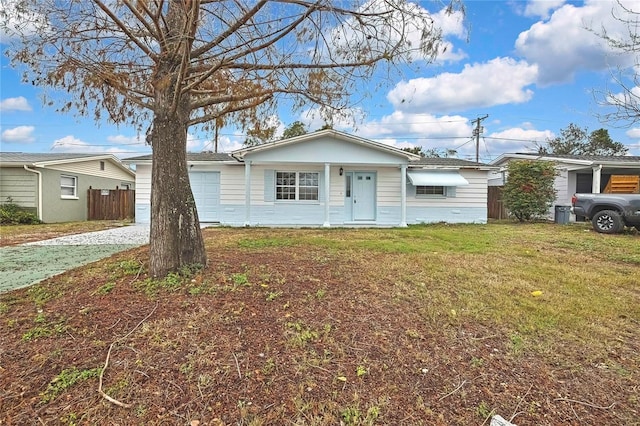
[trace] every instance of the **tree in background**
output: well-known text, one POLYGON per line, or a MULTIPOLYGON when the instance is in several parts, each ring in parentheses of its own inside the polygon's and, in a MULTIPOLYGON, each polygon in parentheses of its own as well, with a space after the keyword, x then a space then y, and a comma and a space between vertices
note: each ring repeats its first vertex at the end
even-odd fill
POLYGON ((640 122, 640 64, 640 9, 625 6, 622 1, 618 0, 612 11, 613 17, 626 26, 628 32, 618 31, 609 31, 605 28, 593 31, 604 40, 615 50, 625 55, 629 55, 633 58, 634 66, 624 68, 620 68, 616 71, 612 71, 612 78, 617 87, 616 92, 609 90, 598 93, 601 106, 612 107, 613 111, 600 116, 601 120, 614 123, 619 122, 629 126, 640 122))
MULTIPOLYGON (((245 129, 256 128, 274 114, 279 101, 286 100, 296 111, 315 104, 323 114, 348 110, 350 96, 360 84, 398 69, 397 64, 432 62, 441 50, 442 33, 428 12, 415 3, 404 0, 355 1, 351 2, 268 0, 245 2, 238 0, 94 0, 90 1, 23 0, 4 3, 0 10, 0 26, 12 67, 22 67, 24 81, 42 88, 60 89, 65 95, 44 96, 46 105, 58 103, 60 112, 74 111, 80 115, 91 115, 99 122, 105 115, 109 122, 131 125, 147 133, 152 149, 150 256, 149 273, 160 278, 191 264, 205 264, 207 259, 193 194, 190 186, 186 155, 187 134, 190 128, 213 129, 220 118, 245 129)), ((454 12, 460 0, 452 0, 447 12, 454 12)))
POLYGON ((457 151, 453 149, 441 148, 429 148, 425 150, 422 146, 415 146, 413 147, 408 147, 402 148, 402 150, 408 152, 419 155, 422 157, 433 158, 448 158, 457 156, 457 151))
POLYGON ((295 121, 285 128, 282 135, 281 139, 286 139, 307 134, 306 126, 300 121, 295 121))
POLYGON ((425 157, 432 158, 449 158, 457 156, 457 151, 453 149, 445 148, 430 148, 423 151, 425 157))
POLYGON ((503 188, 502 195, 505 206, 510 214, 522 222, 546 216, 556 197, 556 191, 554 187, 554 183, 557 172, 553 162, 543 161, 526 161, 515 160, 509 162, 507 168, 507 180, 503 188))
POLYGON ((421 146, 414 146, 412 147, 406 147, 402 148, 403 151, 418 155, 419 155, 424 158, 425 154, 421 146))
POLYGON ((624 155, 629 151, 622 143, 613 141, 610 136, 608 130, 602 128, 592 132, 589 134, 586 128, 581 128, 571 122, 568 127, 560 131, 560 136, 552 139, 548 139, 544 144, 537 147, 539 154, 556 155, 600 155, 609 156, 624 155))

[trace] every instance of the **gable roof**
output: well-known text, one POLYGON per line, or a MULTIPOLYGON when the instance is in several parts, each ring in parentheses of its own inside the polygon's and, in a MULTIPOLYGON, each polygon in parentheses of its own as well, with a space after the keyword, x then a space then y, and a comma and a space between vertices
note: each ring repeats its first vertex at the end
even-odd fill
POLYGON ((325 129, 286 139, 279 140, 246 148, 242 148, 231 153, 235 157, 241 159, 247 154, 270 150, 279 147, 293 145, 306 142, 324 137, 332 137, 333 139, 363 146, 405 158, 410 161, 420 159, 420 156, 389 145, 356 136, 332 129, 325 129))
POLYGON ((111 154, 97 154, 59 153, 33 153, 11 152, 0 152, 0 166, 15 167, 26 166, 39 167, 43 167, 82 162, 87 161, 109 161, 113 163, 121 169, 132 176, 135 176, 135 172, 126 166, 115 156, 111 154))
POLYGON ((483 163, 476 162, 462 159, 446 157, 445 158, 435 157, 423 157, 418 160, 412 161, 408 164, 411 166, 438 166, 456 168, 463 168, 490 169, 495 168, 483 163))

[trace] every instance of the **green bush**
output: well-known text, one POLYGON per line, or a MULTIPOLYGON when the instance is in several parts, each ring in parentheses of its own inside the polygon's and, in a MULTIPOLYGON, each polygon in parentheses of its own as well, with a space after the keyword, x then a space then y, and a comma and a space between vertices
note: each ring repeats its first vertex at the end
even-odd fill
POLYGON ((554 187, 555 178, 558 174, 552 161, 527 161, 509 161, 508 168, 508 176, 503 191, 503 200, 510 215, 522 222, 546 216, 556 197, 556 191, 554 187))
POLYGON ((9 197, 6 203, 0 204, 0 224, 6 225, 25 224, 36 224, 41 223, 36 214, 26 210, 22 207, 12 202, 12 201, 9 197))

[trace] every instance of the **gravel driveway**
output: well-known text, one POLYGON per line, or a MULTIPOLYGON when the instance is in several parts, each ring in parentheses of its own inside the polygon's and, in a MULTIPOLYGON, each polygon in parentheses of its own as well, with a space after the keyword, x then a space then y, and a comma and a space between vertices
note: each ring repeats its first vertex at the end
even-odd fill
POLYGON ((132 225, 106 230, 66 236, 14 246, 0 248, 0 292, 28 286, 67 270, 93 262, 119 252, 149 243, 149 225, 132 225))

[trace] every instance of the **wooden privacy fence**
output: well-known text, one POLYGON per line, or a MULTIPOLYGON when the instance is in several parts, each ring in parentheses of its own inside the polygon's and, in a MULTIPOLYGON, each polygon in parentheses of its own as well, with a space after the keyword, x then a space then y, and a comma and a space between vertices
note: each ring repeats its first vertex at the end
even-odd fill
POLYGON ((487 212, 488 218, 495 219, 504 219, 508 218, 508 214, 506 209, 502 200, 502 186, 488 186, 488 199, 487 212))
POLYGON ((135 190, 117 189, 114 190, 96 189, 90 188, 88 191, 88 220, 117 220, 134 219, 135 215, 135 190))

